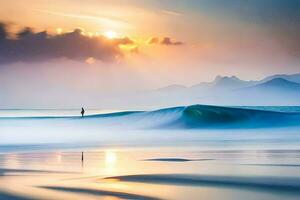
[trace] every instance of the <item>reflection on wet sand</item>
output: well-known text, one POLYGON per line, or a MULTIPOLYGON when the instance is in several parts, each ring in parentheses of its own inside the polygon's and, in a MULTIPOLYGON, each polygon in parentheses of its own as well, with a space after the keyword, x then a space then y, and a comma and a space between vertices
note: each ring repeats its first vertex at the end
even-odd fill
POLYGON ((20 153, 0 154, 0 199, 24 200, 22 199, 95 199, 95 197, 102 199, 147 199, 151 200, 160 199, 200 199, 220 199, 227 200, 244 198, 244 200, 257 199, 276 200, 287 199, 297 199, 300 194, 300 151, 217 151, 179 150, 169 149, 109 149, 84 151, 84 161, 81 160, 81 151, 20 153))
POLYGON ((153 158, 149 159, 145 159, 144 161, 151 161, 166 162, 183 162, 198 161, 206 161, 215 160, 213 159, 192 159, 176 158, 153 158))
POLYGON ((207 175, 187 174, 142 174, 140 175, 132 175, 122 176, 108 177, 104 179, 108 180, 112 179, 115 180, 128 182, 149 183, 160 184, 183 185, 202 186, 225 187, 229 187, 237 189, 252 189, 283 193, 281 192, 285 192, 295 193, 300 195, 300 178, 289 178, 279 177, 281 178, 273 177, 263 177, 231 176, 211 176, 207 175))
POLYGON ((90 194, 100 196, 110 196, 119 198, 123 199, 127 199, 146 200, 158 200, 159 198, 152 197, 148 196, 145 196, 136 194, 132 194, 128 193, 111 191, 103 190, 98 189, 98 190, 89 189, 81 188, 60 187, 57 186, 46 186, 42 188, 53 190, 56 190, 61 191, 79 193, 90 194))
POLYGON ((71 173, 69 174, 73 174, 76 172, 61 171, 57 171, 43 170, 39 170, 21 169, 14 169, 0 168, 0 176, 7 176, 26 175, 43 174, 66 174, 71 173))

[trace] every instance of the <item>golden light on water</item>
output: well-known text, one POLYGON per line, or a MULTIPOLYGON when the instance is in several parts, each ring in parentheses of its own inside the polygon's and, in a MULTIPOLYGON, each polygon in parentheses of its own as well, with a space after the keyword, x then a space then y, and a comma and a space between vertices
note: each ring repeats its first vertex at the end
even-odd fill
POLYGON ((117 161, 118 160, 117 153, 115 151, 111 150, 106 150, 104 156, 105 168, 104 170, 106 175, 114 175, 116 173, 117 161))
POLYGON ((117 161, 117 154, 113 151, 111 151, 109 150, 105 152, 105 161, 106 165, 114 165, 117 161))

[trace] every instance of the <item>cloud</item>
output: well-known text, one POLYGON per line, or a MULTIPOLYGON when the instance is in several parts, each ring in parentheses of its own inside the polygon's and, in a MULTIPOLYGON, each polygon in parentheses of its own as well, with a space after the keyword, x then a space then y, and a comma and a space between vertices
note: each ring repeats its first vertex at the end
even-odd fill
POLYGON ((148 41, 147 43, 150 44, 158 44, 159 42, 159 38, 157 37, 151 37, 148 41))
POLYGON ((120 44, 125 45, 130 45, 135 43, 128 37, 124 37, 122 38, 117 38, 113 40, 118 46, 120 44))
POLYGON ((103 25, 107 25, 112 26, 116 28, 122 28, 131 29, 135 29, 135 27, 133 25, 122 19, 110 16, 108 17, 109 16, 90 15, 85 15, 73 13, 64 13, 52 11, 42 10, 37 9, 35 11, 51 15, 54 15, 64 17, 80 19, 87 20, 96 21, 103 25))
POLYGON ((160 10, 160 12, 164 14, 178 17, 182 16, 184 15, 180 12, 175 11, 171 10, 160 10))
POLYGON ((171 38, 167 37, 164 37, 160 43, 160 44, 165 45, 182 45, 183 43, 184 42, 176 41, 172 41, 171 38))
POLYGON ((184 43, 180 41, 174 41, 169 37, 164 37, 161 39, 157 37, 151 37, 148 41, 147 43, 149 44, 153 44, 168 45, 183 45, 184 43))
POLYGON ((0 41, 1 41, 7 38, 8 36, 7 30, 6 29, 6 25, 4 23, 0 22, 0 41))
POLYGON ((118 45, 121 45, 133 44, 133 41, 128 37, 112 39, 108 39, 102 36, 94 37, 84 36, 81 29, 75 29, 74 31, 57 35, 50 35, 45 31, 35 33, 31 28, 27 27, 12 36, 8 31, 7 25, 3 23, 0 23, 0 64, 16 62, 25 62, 46 61, 51 59, 64 58, 75 60, 85 61, 88 58, 92 57, 95 59, 106 62, 113 61, 123 55, 118 45))

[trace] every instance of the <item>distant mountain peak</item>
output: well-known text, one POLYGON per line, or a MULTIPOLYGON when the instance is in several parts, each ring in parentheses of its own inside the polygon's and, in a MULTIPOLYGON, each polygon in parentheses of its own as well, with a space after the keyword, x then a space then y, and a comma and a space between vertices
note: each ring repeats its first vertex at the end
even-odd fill
POLYGON ((280 78, 284 79, 288 81, 299 83, 300 83, 300 73, 295 73, 297 74, 278 74, 270 76, 267 77, 260 81, 262 83, 276 78, 280 78))
POLYGON ((277 86, 275 87, 280 86, 280 87, 287 86, 300 86, 300 84, 298 83, 294 83, 296 82, 289 81, 283 78, 275 78, 273 79, 272 79, 261 84, 261 85, 268 86, 277 86))
POLYGON ((238 78, 239 77, 233 76, 222 76, 218 75, 217 77, 216 75, 214 82, 216 83, 221 81, 225 81, 223 80, 228 81, 243 81, 238 78))
POLYGON ((290 83, 292 82, 282 78, 275 78, 273 79, 272 79, 266 82, 267 83, 277 84, 280 83, 280 84, 283 83, 290 83))
POLYGON ((241 80, 239 78, 233 75, 234 76, 229 77, 232 79, 237 80, 241 80))
POLYGON ((217 76, 213 82, 214 86, 228 87, 230 88, 235 87, 239 87, 244 86, 245 83, 246 85, 246 81, 240 80, 238 77, 234 76, 217 76))

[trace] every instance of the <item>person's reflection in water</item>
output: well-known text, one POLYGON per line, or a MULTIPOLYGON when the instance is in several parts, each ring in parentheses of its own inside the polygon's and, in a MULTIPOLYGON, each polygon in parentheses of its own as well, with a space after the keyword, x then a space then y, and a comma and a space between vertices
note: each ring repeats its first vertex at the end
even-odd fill
POLYGON ((81 152, 81 159, 82 169, 82 173, 84 169, 84 152, 81 152))

